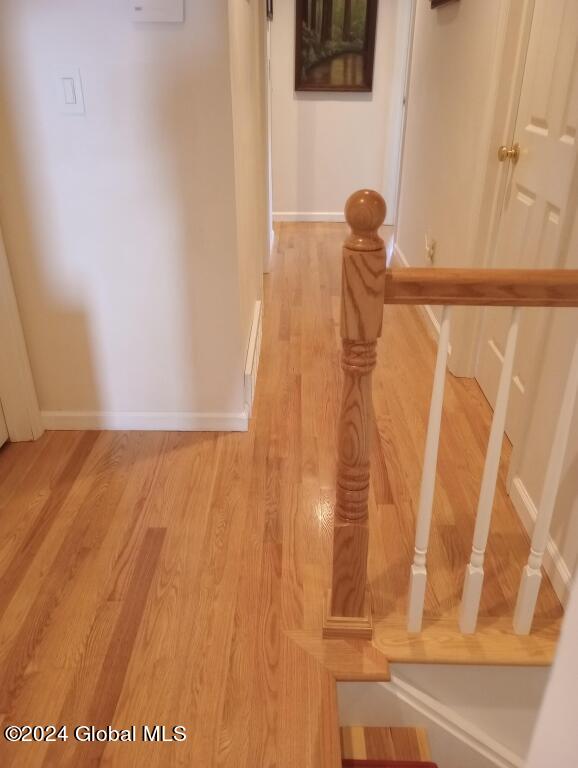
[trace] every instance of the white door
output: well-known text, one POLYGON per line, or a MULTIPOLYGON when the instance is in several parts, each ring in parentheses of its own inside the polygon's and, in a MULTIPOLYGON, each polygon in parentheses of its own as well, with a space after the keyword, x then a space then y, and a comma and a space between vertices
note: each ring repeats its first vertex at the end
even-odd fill
MULTIPOLYGON (((578 199, 577 152, 578 104, 578 0, 536 0, 523 79, 514 142, 521 146, 518 163, 510 162, 509 176, 493 264, 497 268, 549 268, 570 266, 568 241, 578 199)), ((540 345, 545 336, 548 310, 525 310, 522 318, 507 426, 506 430, 513 443, 522 437, 522 414, 540 345)), ((511 309, 488 309, 485 315, 476 377, 493 407, 496 397, 511 309)))

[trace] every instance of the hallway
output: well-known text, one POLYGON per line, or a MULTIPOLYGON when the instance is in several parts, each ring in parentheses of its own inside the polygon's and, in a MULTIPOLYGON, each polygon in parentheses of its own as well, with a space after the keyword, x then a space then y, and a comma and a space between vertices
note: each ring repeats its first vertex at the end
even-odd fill
MULTIPOLYGON (((48 433, 36 443, 10 445, 0 450, 0 723, 128 726, 155 723, 188 728, 186 742, 151 744, 52 743, 18 745, 0 741, 1 766, 232 766, 335 766, 335 734, 327 732, 326 706, 333 705, 329 678, 284 632, 296 630, 318 633, 322 618, 322 598, 329 585, 339 382, 340 255, 345 225, 282 223, 271 274, 265 277, 265 321, 256 399, 249 433, 48 433), (316 745, 304 754, 303 744, 316 745)), ((435 348, 414 308, 386 307, 374 388, 379 437, 374 444, 371 515, 370 578, 375 613, 381 620, 401 621, 404 616, 435 348)), ((492 413, 475 381, 448 378, 430 556, 430 580, 426 615, 453 619, 460 599, 464 568, 470 554, 475 508, 492 413)), ((487 574, 481 613, 488 621, 512 612, 529 542, 504 489, 509 449, 505 446, 487 559, 487 574)), ((536 615, 545 626, 561 617, 560 604, 545 578, 536 615)))

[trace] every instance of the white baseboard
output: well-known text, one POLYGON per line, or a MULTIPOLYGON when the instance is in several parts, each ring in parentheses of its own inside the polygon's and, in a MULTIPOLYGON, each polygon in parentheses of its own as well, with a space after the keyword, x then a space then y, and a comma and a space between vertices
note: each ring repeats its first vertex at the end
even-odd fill
POLYGON ((43 425, 46 430, 100 430, 123 431, 247 431, 249 420, 248 413, 205 413, 183 412, 105 412, 71 411, 43 411, 41 415, 43 425))
MULTIPOLYGON (((441 328, 440 324, 430 305, 422 305, 418 308, 421 312, 421 313, 429 327, 430 332, 436 340, 439 339, 441 328)), ((448 356, 451 356, 451 344, 448 348, 448 356)))
POLYGON ((262 302, 256 300, 246 360, 245 372, 244 376, 245 406, 246 411, 249 417, 251 416, 254 397, 260 357, 262 334, 262 302))
POLYGON ((278 222, 345 222, 345 217, 343 212, 273 212, 273 221, 278 222))
POLYGON ((45 411, 41 413, 42 423, 46 430, 97 430, 132 431, 247 431, 253 402, 261 347, 262 323, 261 301, 256 301, 255 305, 244 374, 245 410, 241 413, 152 412, 64 411, 45 411))
MULTIPOLYGON (((562 605, 566 607, 570 592, 572 575, 554 540, 550 536, 544 558, 543 566, 562 605)), ((510 495, 513 504, 529 536, 532 536, 537 516, 537 508, 523 482, 519 476, 515 476, 511 484, 510 495)))

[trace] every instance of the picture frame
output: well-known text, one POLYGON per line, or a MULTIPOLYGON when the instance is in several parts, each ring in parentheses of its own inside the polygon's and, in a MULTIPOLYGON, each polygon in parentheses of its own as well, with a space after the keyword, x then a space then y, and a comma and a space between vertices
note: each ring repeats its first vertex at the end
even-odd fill
POLYGON ((378 6, 378 0, 296 0, 295 77, 295 90, 299 92, 372 92, 373 80, 378 6))

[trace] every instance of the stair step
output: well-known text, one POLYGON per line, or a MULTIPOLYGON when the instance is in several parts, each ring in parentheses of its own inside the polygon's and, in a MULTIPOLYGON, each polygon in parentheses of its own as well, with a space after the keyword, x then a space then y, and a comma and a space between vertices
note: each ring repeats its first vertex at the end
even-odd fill
POLYGON ((297 645, 312 656, 340 682, 356 682, 361 681, 386 682, 390 680, 389 664, 387 658, 375 648, 371 642, 354 640, 331 640, 323 639, 320 632, 314 632, 302 630, 286 631, 287 636, 297 645))
POLYGON ((363 765, 365 760, 367 765, 394 765, 398 763, 420 766, 432 765, 428 739, 425 729, 419 728, 348 726, 340 729, 342 757, 342 765, 363 765))
POLYGON ((392 663, 425 663, 530 666, 548 666, 553 663, 560 631, 561 619, 535 620, 530 635, 522 636, 514 634, 511 618, 480 618, 476 633, 472 635, 461 635, 456 619, 450 618, 426 620, 420 634, 410 634, 407 630, 407 621, 405 617, 390 617, 374 622, 373 644, 392 663))

